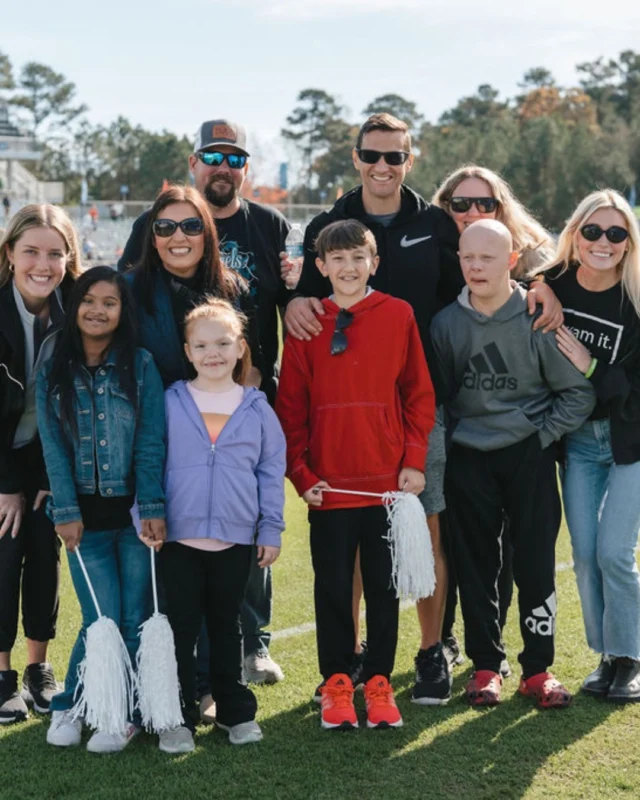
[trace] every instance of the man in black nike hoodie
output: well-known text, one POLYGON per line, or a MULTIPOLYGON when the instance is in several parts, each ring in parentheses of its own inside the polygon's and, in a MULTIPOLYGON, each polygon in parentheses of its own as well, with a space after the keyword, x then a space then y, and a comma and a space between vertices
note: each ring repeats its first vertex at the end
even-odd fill
POLYGON ((554 334, 533 329, 524 289, 510 279, 510 270, 518 261, 508 229, 496 220, 482 220, 465 229, 460 240, 460 261, 467 285, 456 302, 438 314, 431 327, 435 357, 429 366, 439 376, 452 446, 447 455, 445 494, 465 629, 465 649, 475 668, 465 694, 473 706, 493 705, 500 701, 500 665, 505 656, 501 638, 497 581, 501 566, 501 532, 504 512, 510 521, 514 577, 519 593, 520 629, 525 644, 519 659, 522 669, 519 693, 536 698, 540 708, 567 706, 571 696, 547 669, 553 663, 556 606, 555 583, 555 545, 561 518, 553 442, 582 425, 596 404, 592 384, 559 352, 554 334))

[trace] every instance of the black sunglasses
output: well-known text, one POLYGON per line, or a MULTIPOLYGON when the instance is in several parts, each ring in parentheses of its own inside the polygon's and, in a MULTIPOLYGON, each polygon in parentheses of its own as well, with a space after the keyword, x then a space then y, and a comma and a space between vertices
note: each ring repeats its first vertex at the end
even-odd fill
POLYGON ((152 227, 154 234, 161 238, 167 238, 173 235, 179 227, 184 234, 188 236, 196 236, 204 232, 204 222, 199 218, 193 217, 184 219, 178 222, 170 219, 157 219, 153 222, 152 227))
POLYGON ((464 213, 470 210, 471 206, 474 204, 478 212, 487 214, 492 213, 497 209, 499 202, 496 198, 490 197, 467 197, 459 196, 450 198, 449 205, 452 212, 459 213, 464 213))
POLYGON ((381 157, 385 160, 386 164, 392 166, 398 166, 404 164, 411 154, 405 151, 389 151, 385 152, 369 149, 361 149, 357 148, 356 151, 360 160, 364 163, 371 164, 377 164, 381 157))
POLYGON ((247 161, 247 156, 242 154, 234 153, 224 153, 214 150, 212 151, 199 151, 196 156, 206 165, 220 167, 225 160, 231 169, 242 169, 245 165, 247 161))
POLYGON ((618 244, 626 240, 630 233, 624 228, 620 226, 612 226, 607 229, 603 229, 600 225, 593 223, 584 225, 580 228, 580 232, 586 241, 594 242, 598 241, 604 234, 610 243, 618 244))
POLYGON ((334 332, 331 341, 331 356, 343 353, 347 349, 348 341, 344 330, 349 327, 353 321, 354 317, 353 313, 345 309, 340 309, 336 318, 336 322, 334 332))

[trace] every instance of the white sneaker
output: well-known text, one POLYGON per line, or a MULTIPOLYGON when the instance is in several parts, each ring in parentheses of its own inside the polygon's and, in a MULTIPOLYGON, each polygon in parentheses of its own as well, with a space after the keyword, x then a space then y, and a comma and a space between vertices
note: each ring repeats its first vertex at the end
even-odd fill
POLYGON ((179 727, 163 731, 159 735, 159 749, 164 752, 172 754, 182 753, 186 753, 194 751, 195 745, 192 732, 185 726, 179 726, 179 727))
POLYGON ((111 734, 97 730, 95 732, 87 743, 87 751, 94 753, 112 753, 122 751, 135 736, 140 732, 140 728, 132 723, 127 723, 126 729, 124 734, 111 734))
POLYGON ((200 698, 199 705, 199 712, 201 721, 205 724, 214 724, 216 713, 216 705, 210 693, 200 698))
POLYGON ((272 684, 284 680, 284 674, 281 668, 271 657, 269 653, 265 651, 252 653, 245 657, 243 666, 244 668, 244 676, 247 683, 260 684, 272 684))
POLYGON ((78 746, 81 740, 82 722, 80 719, 73 719, 71 710, 52 710, 51 722, 47 732, 46 740, 48 744, 61 747, 78 746))
POLYGON ((242 723, 232 726, 227 726, 221 723, 216 720, 215 725, 228 733, 229 742, 234 745, 241 745, 261 741, 263 737, 262 732, 257 722, 254 720, 242 723))

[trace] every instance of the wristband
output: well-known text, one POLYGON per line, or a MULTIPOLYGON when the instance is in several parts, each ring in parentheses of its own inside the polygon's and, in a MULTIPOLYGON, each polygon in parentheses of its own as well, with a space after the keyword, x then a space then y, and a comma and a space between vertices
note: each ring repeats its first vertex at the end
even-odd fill
POLYGON ((590 379, 595 371, 596 367, 598 363, 598 359, 594 357, 591 362, 587 371, 584 376, 588 379, 590 379))

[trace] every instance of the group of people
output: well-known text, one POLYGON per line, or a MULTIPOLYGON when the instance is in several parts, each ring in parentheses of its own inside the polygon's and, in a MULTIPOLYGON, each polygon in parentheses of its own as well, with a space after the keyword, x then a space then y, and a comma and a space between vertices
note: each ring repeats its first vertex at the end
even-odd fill
MULTIPOLYGON (((565 708, 572 696, 553 673, 556 603, 554 553, 561 515, 555 463, 559 469, 588 643, 601 659, 582 691, 620 702, 640 701, 640 579, 635 559, 640 515, 640 239, 636 218, 624 197, 610 190, 594 192, 580 203, 555 244, 495 172, 469 165, 447 177, 429 204, 404 184, 414 160, 407 125, 385 113, 365 121, 352 154, 362 183, 306 227, 303 269, 295 291, 286 288, 291 266, 283 247, 289 227, 280 213, 239 196, 249 159, 244 128, 224 118, 202 123, 189 162, 195 187, 170 186, 136 222, 117 271, 99 266, 81 273, 76 235, 65 213, 53 206, 28 206, 13 217, 0 245, 0 723, 26 718, 25 699, 52 717, 46 740, 57 747, 79 744, 83 723, 73 711, 87 630, 97 615, 77 557, 80 549, 103 613, 117 621, 132 659, 137 651, 139 625, 151 614, 149 547, 157 551, 162 603, 173 629, 184 724, 158 733, 164 752, 192 751, 197 718, 216 723, 236 745, 261 739, 251 683, 283 680, 283 672, 270 656, 271 565, 281 552, 285 472, 308 505, 320 682, 315 694, 323 730, 358 728, 353 690, 363 683, 368 728, 402 726, 391 683, 397 641, 399 605, 393 585, 384 494, 398 490, 418 495, 426 515, 435 562, 436 592, 416 603, 420 641, 412 700, 419 705, 446 704, 451 697, 452 671, 463 655, 452 629, 459 592, 464 626, 464 651, 474 667, 464 695, 475 708, 499 703, 503 680, 511 673, 502 635, 515 581, 523 642, 519 691, 543 708, 565 708), (83 619, 61 691, 46 658, 58 611, 59 538, 65 543, 83 619), (10 658, 16 637, 20 594, 28 660, 21 691, 10 658), (286 335, 278 381, 278 313, 283 313, 286 335), (359 605, 365 595, 368 642, 361 641, 359 605)), ((141 728, 136 711, 120 735, 95 730, 86 747, 94 752, 120 751, 141 728)))

